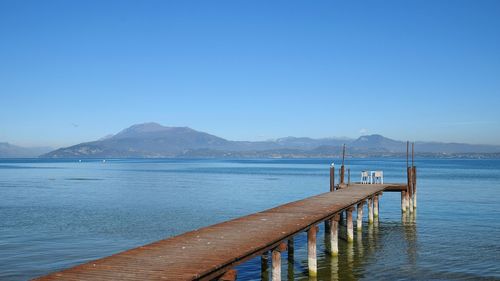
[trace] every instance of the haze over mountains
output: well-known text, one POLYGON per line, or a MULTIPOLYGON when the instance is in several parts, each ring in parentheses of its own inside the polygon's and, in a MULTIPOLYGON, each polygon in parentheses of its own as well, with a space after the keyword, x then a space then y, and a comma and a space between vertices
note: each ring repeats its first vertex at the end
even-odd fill
MULTIPOLYGON (((159 157, 330 157, 339 155, 341 146, 345 143, 348 147, 350 156, 393 156, 400 155, 406 152, 406 142, 386 138, 380 135, 372 135, 362 136, 356 139, 342 138, 324 138, 320 139, 289 137, 266 141, 232 141, 186 127, 166 127, 156 123, 145 123, 132 126, 116 134, 92 142, 88 142, 52 151, 41 156, 45 158, 121 158, 144 157, 148 158, 159 157)), ((438 155, 480 153, 500 153, 500 146, 486 145, 475 145, 455 143, 416 142, 417 152, 421 154, 438 155)))
POLYGON ((42 154, 46 153, 52 150, 53 150, 53 148, 47 147, 23 147, 4 142, 0 142, 0 158, 18 158, 37 157, 42 154))

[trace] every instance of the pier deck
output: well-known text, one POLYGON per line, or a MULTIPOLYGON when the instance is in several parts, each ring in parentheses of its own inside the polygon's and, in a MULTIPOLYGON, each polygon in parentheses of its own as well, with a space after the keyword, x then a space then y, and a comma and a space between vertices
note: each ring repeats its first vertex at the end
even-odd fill
POLYGON ((234 266, 260 255, 267 251, 277 247, 283 242, 342 211, 355 205, 383 191, 399 191, 406 190, 407 186, 403 184, 352 184, 345 188, 293 202, 260 212, 196 230, 150 244, 129 250, 39 278, 36 280, 193 280, 197 279, 208 280, 219 277, 234 266))

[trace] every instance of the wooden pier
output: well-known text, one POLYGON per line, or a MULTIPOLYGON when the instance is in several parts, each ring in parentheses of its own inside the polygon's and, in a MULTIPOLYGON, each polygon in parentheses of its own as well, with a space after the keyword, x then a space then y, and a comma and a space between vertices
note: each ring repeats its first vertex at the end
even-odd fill
POLYGON ((357 226, 358 230, 362 227, 362 210, 364 205, 368 205, 368 223, 372 223, 379 213, 379 198, 383 192, 402 192, 402 212, 415 209, 416 205, 416 167, 408 167, 408 182, 400 184, 362 184, 358 183, 348 184, 344 183, 344 164, 340 171, 340 183, 335 186, 335 168, 331 168, 330 192, 293 202, 260 212, 196 230, 80 265, 36 279, 37 280, 226 280, 235 280, 237 274, 234 267, 255 257, 262 256, 262 269, 266 270, 270 251, 272 268, 272 280, 281 280, 281 253, 288 249, 288 254, 293 260, 293 237, 303 232, 307 232, 309 276, 317 275, 316 240, 318 225, 325 222, 328 239, 326 247, 331 255, 338 255, 338 237, 340 214, 346 213, 347 242, 353 242, 353 210, 358 210, 357 226))

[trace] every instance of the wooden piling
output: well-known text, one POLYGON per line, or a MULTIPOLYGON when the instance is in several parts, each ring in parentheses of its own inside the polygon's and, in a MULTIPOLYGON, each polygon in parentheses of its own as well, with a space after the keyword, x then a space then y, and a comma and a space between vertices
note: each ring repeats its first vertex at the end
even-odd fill
POLYGON ((337 214, 331 219, 330 220, 330 238, 329 247, 330 255, 335 256, 337 256, 339 252, 338 245, 338 228, 339 224, 340 216, 341 215, 337 214))
MULTIPOLYGON (((330 192, 331 192, 335 191, 335 166, 333 162, 332 163, 330 166, 330 192)), ((330 228, 329 221, 325 221, 324 223, 325 229, 325 237, 327 234, 327 232, 329 229, 330 228)))
POLYGON ((351 207, 347 209, 347 241, 350 243, 352 243, 354 238, 353 233, 353 215, 352 217, 353 208, 351 207))
POLYGON ((294 256, 294 238, 292 237, 293 238, 289 238, 287 243, 287 247, 288 253, 287 251, 288 257, 288 262, 292 262, 293 264, 294 256))
POLYGON ((277 250, 273 250, 272 253, 272 281, 281 281, 281 252, 277 250))
POLYGON ((330 192, 333 192, 335 189, 335 166, 333 162, 330 167, 330 192))
POLYGON ((373 205, 374 213, 374 218, 378 218, 379 216, 379 197, 381 196, 380 194, 376 194, 374 197, 373 205))
POLYGON ((279 246, 272 250, 272 281, 281 281, 281 252, 285 251, 287 248, 287 244, 283 242, 279 246))
POLYGON ((402 190, 404 191, 401 191, 401 209, 403 213, 406 212, 406 191, 402 190))
POLYGON ((328 236, 330 232, 331 225, 330 224, 330 220, 325 220, 324 223, 324 235, 325 241, 329 239, 328 236))
POLYGON ((363 202, 357 204, 357 229, 358 231, 362 231, 362 226, 363 208, 363 202))
MULTIPOLYGON (((404 212, 408 209, 411 213, 412 211, 413 210, 409 210, 410 204, 410 199, 412 198, 411 194, 412 186, 412 178, 411 174, 412 170, 409 164, 409 147, 410 145, 408 140, 407 143, 407 149, 406 153, 407 165, 407 188, 405 193, 404 194, 405 195, 404 200, 404 204, 405 204, 403 213, 404 212)), ((402 195, 403 196, 403 192, 402 195)))
POLYGON ((414 166, 412 167, 413 171, 412 173, 413 177, 413 186, 414 190, 413 199, 413 208, 417 209, 417 176, 416 167, 414 166))
POLYGON ((269 258, 269 254, 267 251, 261 255, 261 280, 263 281, 267 281, 269 280, 269 276, 268 269, 269 269, 268 262, 269 258))
POLYGON ((412 179, 412 169, 413 168, 409 167, 407 169, 407 178, 408 176, 407 183, 407 190, 405 200, 406 204, 406 208, 411 214, 413 211, 413 204, 411 203, 412 199, 413 182, 412 179))
POLYGON ((308 238, 308 266, 309 276, 313 277, 317 276, 317 257, 316 244, 317 226, 313 226, 308 230, 307 234, 308 238))
POLYGON ((344 164, 345 158, 345 143, 343 146, 342 163, 340 171, 340 183, 341 185, 345 184, 345 168, 344 164))
POLYGON ((368 199, 368 220, 369 224, 373 224, 374 218, 373 205, 373 197, 369 198, 368 199))
POLYGON ((294 239, 293 237, 288 239, 288 243, 287 248, 288 257, 287 276, 288 280, 293 280, 294 276, 294 239))
POLYGON ((414 141, 412 144, 412 196, 413 194, 411 204, 413 209, 416 209, 417 205, 416 193, 416 183, 417 179, 416 174, 416 168, 414 164, 415 153, 414 149, 415 145, 414 141))

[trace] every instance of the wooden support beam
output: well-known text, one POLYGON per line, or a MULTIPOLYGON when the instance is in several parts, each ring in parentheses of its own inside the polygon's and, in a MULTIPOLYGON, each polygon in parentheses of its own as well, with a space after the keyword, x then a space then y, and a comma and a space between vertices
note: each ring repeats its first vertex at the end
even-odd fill
POLYGON ((352 213, 354 208, 351 207, 347 209, 347 241, 351 243, 352 243, 354 238, 353 233, 353 218, 352 213))
POLYGON ((317 253, 316 246, 317 226, 313 226, 308 230, 307 234, 308 238, 308 266, 309 276, 313 277, 317 276, 317 253))
POLYGON ((272 250, 272 281, 281 281, 281 252, 286 250, 287 248, 287 244, 283 242, 279 246, 272 250))
POLYGON ((335 256, 337 256, 339 252, 338 245, 338 234, 339 230, 338 228, 339 224, 340 216, 341 215, 337 214, 332 218, 330 220, 330 235, 329 246, 327 247, 329 250, 330 255, 335 256))
POLYGON ((406 203, 406 209, 411 213, 413 212, 412 203, 411 204, 412 198, 413 182, 412 169, 413 168, 409 167, 407 169, 407 189, 405 201, 406 203))
POLYGON ((416 168, 414 164, 414 149, 415 143, 412 143, 412 196, 413 194, 412 199, 413 199, 411 203, 413 209, 417 208, 416 207, 416 168))
POLYGON ((360 202, 362 203, 357 204, 357 229, 358 231, 362 231, 362 224, 363 212, 363 208, 364 202, 360 202))
POLYGON ((344 163, 345 161, 345 143, 343 146, 342 163, 340 171, 340 183, 342 186, 345 182, 345 167, 344 163))
POLYGON ((345 167, 343 164, 340 169, 340 184, 341 186, 345 184, 345 167))
POLYGON ((330 226, 331 228, 330 221, 331 220, 325 220, 324 223, 324 234, 325 242, 328 238, 328 236, 330 232, 330 226))
POLYGON ((407 141, 406 159, 407 169, 407 186, 406 191, 405 191, 401 193, 402 199, 401 201, 402 205, 402 212, 406 212, 409 206, 409 194, 411 187, 411 182, 410 177, 411 179, 410 172, 411 174, 411 169, 409 165, 409 141, 407 141))
POLYGON ((292 237, 293 238, 289 238, 287 247, 288 251, 288 262, 292 262, 293 264, 294 258, 294 238, 292 237))
POLYGON ((237 277, 237 271, 233 269, 226 271, 222 276, 217 279, 220 281, 235 281, 237 277))
POLYGON ((268 263, 269 257, 269 253, 266 251, 265 253, 261 255, 261 280, 264 281, 268 281, 269 279, 269 274, 268 270, 269 268, 268 263))
POLYGON ((417 175, 416 166, 414 166, 412 167, 413 171, 413 174, 412 172, 413 178, 413 186, 414 190, 413 199, 413 208, 417 209, 417 175))
POLYGON ((373 203, 373 197, 369 198, 368 199, 368 220, 369 224, 373 224, 374 220, 373 203))
POLYGON ((406 191, 401 191, 401 209, 403 213, 406 212, 406 191))
POLYGON ((373 205, 374 213, 374 218, 378 218, 379 216, 379 196, 380 198, 381 194, 376 194, 374 197, 373 205))
POLYGON ((335 190, 335 166, 333 162, 330 167, 330 192, 336 191, 335 190))

